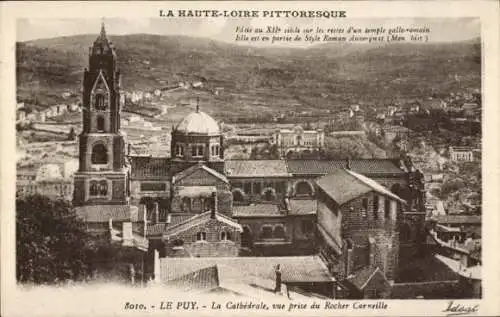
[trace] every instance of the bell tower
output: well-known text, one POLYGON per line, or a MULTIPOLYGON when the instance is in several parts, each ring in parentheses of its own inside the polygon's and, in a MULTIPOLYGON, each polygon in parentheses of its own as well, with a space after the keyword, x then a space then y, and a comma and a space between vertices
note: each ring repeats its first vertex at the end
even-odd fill
POLYGON ((82 111, 83 127, 79 139, 79 168, 74 177, 74 188, 73 205, 78 206, 100 204, 124 204, 128 202, 128 171, 125 158, 125 136, 120 130, 120 86, 121 82, 120 75, 116 65, 117 61, 116 53, 113 45, 107 38, 105 27, 103 22, 100 34, 89 49, 89 68, 84 70, 82 111))

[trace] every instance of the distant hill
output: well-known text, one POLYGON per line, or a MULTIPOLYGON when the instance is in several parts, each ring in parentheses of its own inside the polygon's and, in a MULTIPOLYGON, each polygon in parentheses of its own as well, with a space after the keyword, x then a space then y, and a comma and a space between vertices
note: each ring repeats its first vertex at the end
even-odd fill
MULTIPOLYGON (((229 113, 237 109, 253 112, 252 103, 259 103, 259 110, 274 112, 292 107, 301 108, 330 108, 352 103, 384 104, 398 99, 405 100, 428 97, 432 94, 444 94, 464 88, 479 88, 481 75, 481 54, 478 40, 454 43, 422 44, 392 44, 380 45, 356 44, 321 44, 306 48, 256 48, 236 45, 200 38, 137 34, 122 36, 109 36, 117 49, 118 63, 122 73, 124 89, 151 90, 163 84, 186 80, 206 79, 210 87, 224 87, 224 94, 214 99, 220 111, 229 113)), ((43 106, 57 102, 62 91, 69 90, 79 93, 81 87, 82 73, 88 62, 88 49, 97 35, 80 35, 17 43, 17 69, 18 99, 25 101, 35 101, 43 106)))

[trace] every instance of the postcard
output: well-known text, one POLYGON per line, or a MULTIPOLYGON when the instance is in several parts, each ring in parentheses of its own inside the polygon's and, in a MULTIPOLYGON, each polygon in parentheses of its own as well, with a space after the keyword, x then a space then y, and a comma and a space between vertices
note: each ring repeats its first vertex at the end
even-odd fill
POLYGON ((1 126, 2 316, 159 316, 163 315, 240 316, 417 316, 492 316, 500 314, 498 258, 499 116, 498 102, 499 4, 492 1, 456 2, 413 1, 279 2, 8 2, 1 5, 1 126))

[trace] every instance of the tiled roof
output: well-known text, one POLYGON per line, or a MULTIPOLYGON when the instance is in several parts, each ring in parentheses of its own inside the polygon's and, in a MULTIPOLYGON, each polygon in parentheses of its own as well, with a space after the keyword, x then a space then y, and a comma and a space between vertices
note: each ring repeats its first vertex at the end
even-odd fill
POLYGON ((168 227, 171 227, 186 221, 194 216, 196 216, 192 214, 171 214, 171 220, 170 224, 165 223, 149 224, 148 225, 147 230, 147 234, 148 236, 153 235, 160 235, 164 233, 168 227))
POLYGON ((289 257, 217 257, 195 258, 164 258, 160 259, 160 275, 162 281, 172 280, 201 269, 217 265, 217 267, 224 273, 223 280, 234 279, 241 280, 254 277, 275 280, 275 266, 280 263, 280 269, 282 273, 282 282, 331 282, 334 280, 328 271, 322 260, 317 256, 291 256, 289 257))
POLYGON ((308 174, 314 175, 323 174, 327 174, 335 171, 346 166, 347 161, 343 160, 287 160, 288 172, 292 174, 308 174))
POLYGON ((316 200, 304 199, 290 199, 289 202, 290 207, 289 214, 292 215, 303 215, 316 214, 317 208, 317 202, 316 200))
POLYGON ((437 217, 437 221, 438 223, 449 224, 481 224, 481 216, 477 215, 442 215, 437 217))
POLYGON ((282 213, 277 205, 273 204, 253 204, 249 205, 234 205, 233 207, 232 216, 236 218, 241 217, 281 217, 285 215, 285 213, 282 213))
POLYGON ((128 205, 88 205, 90 206, 75 207, 75 211, 78 217, 82 218, 86 222, 96 223, 97 222, 103 222, 108 223, 110 218, 114 221, 138 221, 138 208, 134 206, 128 205))
POLYGON ((218 172, 202 164, 198 164, 190 167, 176 174, 174 177, 175 182, 176 182, 192 174, 197 171, 197 170, 202 169, 219 179, 226 183, 228 183, 228 181, 226 177, 218 172))
POLYGON ((130 157, 131 169, 131 179, 138 178, 159 178, 164 179, 169 177, 169 158, 138 157, 130 157))
POLYGON ((206 267, 192 272, 168 281, 165 283, 168 285, 173 286, 181 290, 189 290, 193 289, 200 290, 207 290, 215 288, 220 285, 219 281, 219 277, 217 265, 206 267))
POLYGON ((357 289, 361 291, 363 290, 370 281, 376 274, 380 274, 385 280, 388 283, 385 276, 380 270, 378 267, 368 266, 367 266, 356 272, 351 276, 347 278, 347 281, 351 284, 357 289))
POLYGON ((388 196, 401 202, 404 203, 406 202, 391 192, 386 188, 373 180, 352 171, 345 169, 340 169, 335 172, 322 177, 316 181, 317 185, 327 194, 340 205, 348 202, 368 192, 375 191, 383 195, 388 196))
MULTIPOLYGON (((175 235, 191 228, 207 222, 211 219, 211 211, 209 211, 204 213, 196 215, 184 221, 172 226, 166 228, 164 235, 164 237, 169 237, 167 236, 175 235)), ((219 213, 215 213, 215 218, 217 221, 222 222, 226 224, 235 228, 241 232, 243 231, 241 225, 236 222, 231 218, 219 213)))
MULTIPOLYGON (((342 168, 346 168, 348 164, 348 160, 287 160, 288 172, 294 175, 325 175, 342 168)), ((358 173, 369 175, 375 174, 378 175, 403 175, 405 172, 397 165, 396 161, 385 159, 358 159, 349 161, 350 169, 358 173)))
POLYGON ((287 169, 286 161, 282 160, 227 160, 225 164, 226 174, 229 177, 289 177, 290 175, 287 169))

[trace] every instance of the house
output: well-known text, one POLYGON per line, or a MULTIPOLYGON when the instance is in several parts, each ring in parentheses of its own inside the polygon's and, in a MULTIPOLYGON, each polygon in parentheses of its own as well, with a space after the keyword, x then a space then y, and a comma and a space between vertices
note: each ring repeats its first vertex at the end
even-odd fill
POLYGON ((378 267, 370 266, 366 266, 348 276, 342 283, 346 293, 343 297, 354 299, 372 299, 389 298, 391 293, 391 285, 383 273, 378 267))
MULTIPOLYGON (((266 290, 273 294, 277 284, 276 271, 278 267, 281 274, 281 283, 285 285, 287 290, 296 289, 309 293, 318 294, 331 298, 334 296, 335 280, 328 271, 322 260, 317 256, 267 257, 236 257, 184 258, 173 258, 161 257, 156 251, 154 262, 154 279, 156 285, 173 286, 181 290, 192 289, 211 291, 220 291, 241 294, 240 290, 244 289, 243 295, 247 294, 248 286, 256 287, 261 290, 266 290), (218 278, 214 277, 217 272, 218 278)), ((262 293, 267 297, 271 294, 262 293)))
POLYGON ((471 162, 474 161, 474 149, 471 147, 451 147, 450 145, 449 149, 449 153, 450 157, 451 160, 456 162, 463 161, 471 162))
POLYGON ((384 127, 383 130, 384 136, 387 143, 391 143, 393 141, 397 138, 399 138, 403 140, 407 140, 409 135, 410 130, 407 128, 403 126, 395 125, 393 125, 388 127, 384 127))
POLYGON ((282 204, 265 203, 245 205, 234 205, 232 216, 241 225, 243 230, 242 237, 242 247, 246 248, 256 255, 294 255, 298 254, 305 255, 314 253, 314 241, 316 222, 316 201, 309 199, 293 199, 285 198, 282 204))
POLYGON ((17 119, 16 117, 17 122, 22 122, 26 121, 26 117, 27 113, 25 109, 21 108, 16 111, 17 119))
POLYGON ((396 278, 399 243, 398 228, 398 215, 406 202, 386 188, 373 180, 347 169, 340 169, 317 180, 317 193, 318 205, 317 214, 318 232, 320 236, 320 252, 326 260, 331 272, 341 280, 347 278, 353 273, 366 267, 377 267, 382 271, 386 279, 392 281, 396 278))
POLYGON ((296 126, 292 129, 282 129, 275 132, 273 136, 273 144, 276 144, 280 152, 281 156, 285 157, 293 153, 311 153, 325 147, 324 146, 324 132, 322 129, 310 130, 305 130, 300 126, 296 126))
MULTIPOLYGON (((240 237, 242 230, 241 226, 231 218, 216 211, 216 205, 211 210, 194 216, 173 226, 169 226, 163 233, 162 238, 165 244, 167 257, 233 257, 238 256, 241 244, 240 237)), ((214 205, 217 204, 215 199, 214 205)))
POLYGON ((200 81, 196 81, 198 82, 193 82, 192 85, 193 88, 203 88, 203 83, 200 81))
POLYGON ((458 229, 463 232, 468 236, 472 236, 475 238, 481 237, 482 219, 480 215, 439 215, 436 219, 437 224, 454 229, 458 229))

